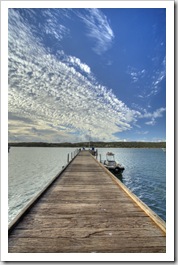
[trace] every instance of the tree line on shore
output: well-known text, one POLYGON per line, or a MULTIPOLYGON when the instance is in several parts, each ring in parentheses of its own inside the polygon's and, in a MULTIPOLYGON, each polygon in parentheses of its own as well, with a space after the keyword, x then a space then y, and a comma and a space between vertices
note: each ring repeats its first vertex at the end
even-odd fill
POLYGON ((98 148, 166 148, 166 142, 138 142, 134 141, 136 142, 89 142, 91 143, 87 142, 70 143, 66 142, 62 143, 56 143, 36 142, 14 142, 8 143, 8 146, 25 147, 77 147, 81 148, 82 147, 89 148, 93 147, 98 148))

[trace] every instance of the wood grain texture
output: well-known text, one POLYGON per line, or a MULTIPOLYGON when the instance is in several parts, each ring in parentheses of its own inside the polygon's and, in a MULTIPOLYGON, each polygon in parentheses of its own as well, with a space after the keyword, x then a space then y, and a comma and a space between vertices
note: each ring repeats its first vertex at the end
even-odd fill
POLYGON ((132 199, 112 178, 108 172, 104 170, 96 160, 86 151, 82 151, 70 164, 59 177, 31 208, 26 213, 12 230, 9 234, 9 252, 20 253, 80 253, 84 252, 119 253, 151 253, 166 252, 166 234, 158 226, 132 199))

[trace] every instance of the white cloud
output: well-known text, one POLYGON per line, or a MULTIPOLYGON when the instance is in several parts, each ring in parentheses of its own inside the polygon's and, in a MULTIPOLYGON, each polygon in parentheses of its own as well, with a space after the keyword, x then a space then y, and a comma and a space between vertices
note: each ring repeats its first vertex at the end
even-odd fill
POLYGON ((83 63, 82 63, 80 59, 75 57, 76 56, 68 56, 63 54, 63 57, 66 59, 62 60, 70 66, 72 66, 76 68, 77 67, 79 67, 80 70, 88 74, 91 74, 91 70, 89 66, 87 64, 83 63))
POLYGON ((146 70, 145 69, 139 70, 134 67, 128 66, 127 72, 130 76, 131 77, 132 83, 136 83, 142 79, 142 77, 143 79, 146 73, 146 70))
POLYGON ((144 135, 148 134, 150 132, 148 131, 138 131, 137 134, 144 135))
MULTIPOLYGON (((53 38, 54 44, 55 46, 59 42, 65 37, 69 35, 70 30, 63 25, 59 23, 59 17, 62 12, 63 16, 66 13, 64 9, 61 9, 59 14, 59 10, 54 8, 52 13, 50 9, 45 9, 41 11, 39 11, 39 16, 41 16, 44 18, 42 23, 39 22, 38 27, 40 31, 39 34, 41 37, 42 38, 46 37, 48 35, 53 38)), ((33 16, 31 19, 35 20, 36 13, 32 10, 34 9, 26 9, 26 12, 33 12, 33 16)), ((33 26, 32 29, 33 31, 33 26)))
POLYGON ((155 118, 153 119, 157 118, 162 117, 164 111, 165 113, 166 109, 164 108, 160 108, 158 109, 152 113, 150 113, 145 110, 144 109, 144 114, 141 116, 144 118, 155 118))
MULTIPOLYGON (((151 88, 151 93, 150 91, 147 95, 147 97, 153 96, 158 94, 161 88, 161 82, 165 79, 166 75, 166 58, 164 57, 161 63, 162 64, 158 64, 157 68, 154 72, 152 76, 152 82, 150 86, 151 88)), ((160 59, 156 57, 157 61, 161 60, 160 59)))
POLYGON ((163 117, 163 113, 167 110, 164 108, 160 108, 158 109, 152 113, 148 112, 145 110, 144 114, 141 115, 142 118, 148 118, 152 120, 149 121, 144 123, 147 125, 155 125, 156 123, 156 119, 159 118, 163 117))
POLYGON ((155 123, 155 119, 150 120, 152 121, 145 122, 146 125, 151 125, 151 126, 155 125, 156 121, 155 123))
POLYGON ((102 140, 105 139, 111 141, 118 140, 115 133, 130 129, 132 122, 135 122, 139 113, 130 109, 113 94, 112 91, 101 85, 93 78, 90 67, 86 64, 81 62, 79 58, 70 56, 61 51, 55 56, 48 53, 41 44, 40 40, 36 39, 27 25, 21 21, 17 12, 13 9, 10 14, 9 27, 9 111, 12 115, 9 118, 9 140, 40 141, 73 141, 85 140, 89 130, 91 130, 92 139, 102 140))
POLYGON ((139 70, 136 68, 128 65, 127 74, 129 74, 131 79, 131 83, 132 83, 134 88, 136 87, 140 91, 137 96, 138 97, 142 99, 147 99, 158 94, 162 88, 161 83, 161 82, 165 80, 166 74, 166 59, 165 57, 161 59, 157 56, 152 58, 153 64, 153 68, 152 72, 149 71, 145 69, 139 70), (133 85, 136 84, 136 86, 133 85))
POLYGON ((57 39, 59 41, 61 41, 63 37, 64 34, 65 36, 68 32, 68 30, 65 26, 61 25, 58 25, 56 30, 56 24, 53 20, 53 17, 52 19, 48 19, 46 24, 42 26, 44 27, 43 28, 45 32, 45 34, 51 35, 57 39))
POLYGON ((95 45, 93 49, 98 55, 100 55, 108 50, 110 47, 114 38, 114 34, 110 25, 106 17, 103 12, 98 9, 94 9, 92 8, 90 9, 85 9, 85 13, 79 12, 77 14, 82 20, 85 24, 87 28, 88 33, 87 34, 89 37, 95 41, 95 45))
POLYGON ((161 108, 157 109, 157 110, 153 112, 153 117, 156 118, 162 117, 163 113, 167 110, 164 108, 161 108))

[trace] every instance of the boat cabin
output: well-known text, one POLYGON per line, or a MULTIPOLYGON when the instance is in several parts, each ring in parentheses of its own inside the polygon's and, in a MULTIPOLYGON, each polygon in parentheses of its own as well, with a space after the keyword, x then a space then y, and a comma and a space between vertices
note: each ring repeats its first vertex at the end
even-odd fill
POLYGON ((106 160, 104 162, 104 166, 110 170, 112 171, 113 170, 116 172, 122 172, 124 169, 124 167, 120 164, 115 161, 115 155, 111 152, 107 152, 106 155, 106 160))

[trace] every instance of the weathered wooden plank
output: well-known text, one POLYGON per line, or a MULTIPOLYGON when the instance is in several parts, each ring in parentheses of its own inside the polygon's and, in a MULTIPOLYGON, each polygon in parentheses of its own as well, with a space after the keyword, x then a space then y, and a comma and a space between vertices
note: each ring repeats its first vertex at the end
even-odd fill
MULTIPOLYGON (((84 215, 88 213, 88 211, 84 210, 80 210, 80 209, 75 211, 74 209, 68 209, 64 208, 66 209, 54 211, 56 210, 54 209, 50 211, 49 211, 46 209, 41 210, 37 211, 34 210, 33 214, 35 215, 42 216, 49 218, 60 218, 61 215, 80 215, 84 215)), ((111 214, 114 216, 122 215, 123 217, 135 217, 139 216, 140 217, 144 217, 144 213, 139 211, 131 211, 127 213, 124 212, 123 215, 121 210, 117 212, 116 210, 112 212, 112 213, 104 208, 100 210, 101 211, 92 208, 90 211, 91 216, 92 215, 100 214, 104 217, 102 218, 107 218, 107 216, 111 214)), ((77 217, 80 218, 79 216, 77 217)))
MULTIPOLYGON (((88 198, 84 199, 80 198, 70 198, 69 195, 67 199, 61 198, 59 201, 59 197, 57 195, 50 198, 45 198, 41 199, 40 204, 44 203, 48 203, 50 208, 50 204, 58 204, 66 203, 70 204, 77 203, 79 205, 81 203, 94 204, 100 204, 101 202, 101 200, 97 198, 88 198)), ((117 205, 117 207, 122 204, 126 203, 128 204, 132 204, 131 202, 124 198, 116 198, 112 199, 114 198, 107 199, 107 198, 102 200, 102 205, 109 204, 109 203, 113 205, 114 204, 116 203, 117 205)), ((142 209, 137 208, 140 210, 142 209)))
POLYGON ((116 215, 121 215, 124 217, 129 216, 143 216, 143 218, 145 214, 141 211, 137 211, 123 212, 122 214, 122 210, 118 211, 115 208, 112 212, 105 208, 102 208, 99 210, 95 208, 88 208, 88 210, 84 209, 77 209, 77 210, 69 208, 60 209, 58 208, 53 208, 50 210, 48 210, 47 208, 36 210, 35 209, 32 213, 41 216, 45 216, 53 218, 53 216, 56 217, 60 218, 61 213, 62 215, 66 214, 81 215, 87 214, 89 211, 91 215, 98 214, 102 214, 105 219, 107 215, 112 214, 113 216, 116 215))
POLYGON ((68 201, 67 200, 86 200, 88 199, 91 200, 105 200, 110 199, 115 200, 119 200, 119 195, 117 193, 110 195, 106 193, 92 192, 72 192, 68 193, 64 191, 60 191, 60 193, 56 195, 50 195, 52 196, 51 199, 55 198, 60 202, 61 199, 68 201))
POLYGON ((57 228, 70 227, 68 228, 75 227, 82 228, 86 227, 107 228, 112 227, 110 228, 116 227, 121 230, 130 228, 131 232, 133 228, 150 229, 150 225, 154 231, 154 228, 161 232, 162 236, 164 233, 160 230, 158 230, 156 225, 153 225, 152 220, 146 216, 125 216, 115 215, 111 216, 110 214, 100 215, 102 214, 91 215, 87 214, 83 216, 79 216, 71 214, 61 214, 59 219, 59 216, 55 217, 56 216, 49 217, 42 215, 35 215, 30 213, 24 217, 23 222, 19 222, 18 228, 26 229, 39 228, 57 228))
POLYGON ((163 236, 157 229, 153 229, 150 231, 149 229, 145 229, 144 228, 143 233, 140 234, 140 229, 136 228, 133 228, 131 232, 130 229, 118 229, 118 227, 101 228, 101 227, 76 228, 75 227, 69 228, 70 227, 64 228, 58 228, 54 227, 44 228, 41 227, 40 229, 36 228, 27 230, 28 229, 19 229, 19 228, 12 232, 11 236, 13 237, 20 238, 46 238, 46 237, 50 238, 75 237, 85 238, 92 237, 118 237, 118 235, 121 239, 122 237, 126 238, 135 237, 140 238, 145 237, 149 238, 146 240, 151 240, 154 238, 152 237, 160 236, 158 237, 163 236))
MULTIPOLYGON (((62 202, 56 202, 55 200, 55 203, 49 204, 48 202, 44 202, 37 205, 36 206, 33 211, 41 211, 48 210, 54 212, 52 211, 56 211, 57 214, 57 212, 60 207, 60 211, 67 210, 69 210, 89 212, 93 210, 97 211, 101 211, 105 210, 105 211, 114 213, 116 210, 116 214, 118 212, 120 212, 119 206, 123 206, 124 203, 124 211, 125 213, 133 211, 140 212, 144 212, 140 209, 135 205, 134 205, 130 202, 122 202, 114 204, 109 202, 110 201, 105 201, 105 203, 101 202, 96 203, 78 202, 66 202, 68 201, 62 202)), ((120 210, 123 212, 123 209, 120 210)))
POLYGON ((12 251, 19 252, 48 252, 46 253, 55 252, 88 252, 116 252, 120 253, 129 252, 139 252, 137 253, 143 252, 142 249, 144 249, 144 252, 147 252, 147 248, 152 248, 152 252, 154 252, 154 248, 161 247, 164 252, 165 250, 165 243, 163 243, 162 237, 155 237, 153 241, 151 237, 149 241, 148 239, 138 237, 140 238, 135 237, 129 238, 121 237, 123 238, 110 236, 104 237, 94 237, 90 236, 86 238, 70 238, 72 237, 64 238, 22 238, 18 238, 18 243, 16 239, 14 237, 9 245, 9 252, 14 252, 12 251))
POLYGON ((20 253, 18 252, 25 253, 98 253, 96 252, 101 253, 164 253, 166 252, 166 248, 161 246, 141 247, 139 249, 134 247, 127 247, 125 246, 118 249, 115 246, 111 248, 105 248, 101 250, 99 249, 97 252, 95 249, 93 250, 90 249, 90 251, 87 249, 77 250, 72 247, 71 246, 71 251, 66 250, 62 248, 59 249, 56 245, 51 248, 46 249, 46 248, 42 246, 37 248, 33 246, 28 247, 28 251, 25 247, 21 246, 20 247, 14 246, 16 247, 9 247, 9 252, 12 253, 20 253))
MULTIPOLYGON (((61 181, 61 185, 68 185, 69 180, 70 181, 70 185, 76 185, 74 184, 83 185, 93 184, 94 181, 95 185, 99 185, 100 187, 101 181, 101 180, 99 179, 97 179, 93 180, 92 178, 84 179, 83 180, 76 177, 77 178, 64 179, 66 180, 61 181)), ((108 180, 103 180, 103 182, 102 180, 103 184, 107 185, 111 185, 110 182, 106 181, 108 180)))
POLYGON ((117 187, 115 187, 104 185, 97 187, 97 185, 88 184, 87 187, 85 184, 81 185, 82 184, 80 184, 74 185, 67 185, 57 186, 52 190, 57 192, 62 191, 64 191, 68 193, 73 192, 77 192, 81 191, 86 192, 98 192, 98 191, 106 193, 111 193, 115 192, 118 193, 118 191, 117 187))

